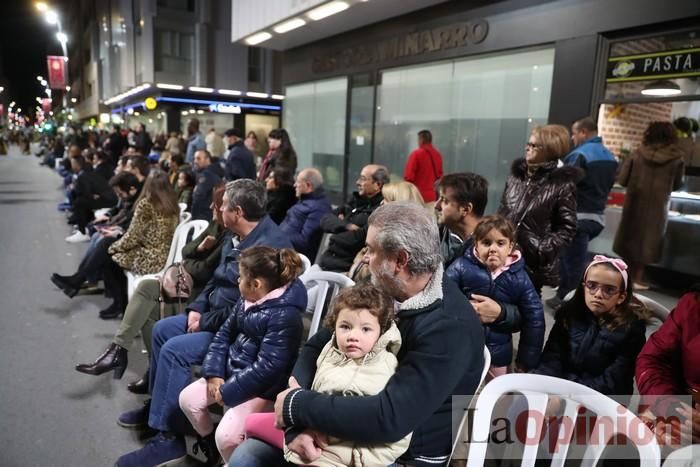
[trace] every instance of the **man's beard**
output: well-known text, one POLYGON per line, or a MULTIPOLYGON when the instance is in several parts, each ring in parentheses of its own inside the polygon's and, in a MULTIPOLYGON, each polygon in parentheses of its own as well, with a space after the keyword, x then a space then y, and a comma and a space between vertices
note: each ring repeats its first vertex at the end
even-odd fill
POLYGON ((372 284, 381 289, 395 299, 398 300, 405 295, 404 291, 405 287, 404 281, 394 275, 390 269, 388 261, 384 260, 379 266, 378 270, 374 271, 370 267, 371 279, 372 284))

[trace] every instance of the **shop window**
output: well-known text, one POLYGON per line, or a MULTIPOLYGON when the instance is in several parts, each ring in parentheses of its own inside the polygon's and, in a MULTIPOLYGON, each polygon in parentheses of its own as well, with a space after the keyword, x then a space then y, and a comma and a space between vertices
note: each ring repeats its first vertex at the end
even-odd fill
POLYGON ((194 51, 194 35, 189 33, 160 29, 157 28, 155 32, 155 49, 154 51, 155 59, 154 63, 156 72, 165 72, 176 73, 188 78, 192 75, 192 66, 194 51))
MULTIPOLYGON (((298 167, 315 167, 321 171, 324 177, 324 185, 335 201, 341 201, 344 181, 344 165, 347 93, 348 87, 347 78, 325 80, 286 87, 283 111, 283 124, 289 133, 298 158, 298 167)), ((357 175, 349 173, 349 178, 357 175)))
POLYGON ((489 179, 489 212, 496 211, 512 160, 524 156, 524 146, 531 127, 547 123, 553 67, 554 50, 549 48, 511 54, 467 59, 398 68, 382 72, 377 91, 374 161, 387 166, 392 174, 401 177, 408 154, 416 147, 417 132, 425 128, 432 132, 434 145, 442 152, 445 173, 467 171, 478 173, 489 179))

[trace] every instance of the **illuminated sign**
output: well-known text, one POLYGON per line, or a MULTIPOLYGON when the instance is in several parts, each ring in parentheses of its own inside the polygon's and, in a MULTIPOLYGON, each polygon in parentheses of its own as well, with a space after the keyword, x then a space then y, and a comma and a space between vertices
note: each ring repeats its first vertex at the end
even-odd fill
POLYGON ((148 110, 152 110, 156 109, 157 105, 158 105, 156 99, 153 98, 153 97, 149 97, 145 99, 144 104, 145 108, 148 110))
POLYGON ((209 104, 209 111, 214 112, 232 114, 241 114, 242 111, 240 106, 233 105, 227 104, 220 103, 216 104, 209 104))
POLYGON ((700 76, 700 48, 690 48, 671 51, 609 58, 606 79, 608 83, 630 81, 684 78, 696 76, 700 76))

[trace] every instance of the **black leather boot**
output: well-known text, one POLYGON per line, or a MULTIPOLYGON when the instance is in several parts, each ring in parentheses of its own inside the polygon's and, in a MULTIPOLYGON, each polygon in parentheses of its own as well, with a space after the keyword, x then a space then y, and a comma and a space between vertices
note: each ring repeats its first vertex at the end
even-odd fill
POLYGON ((121 379, 128 364, 127 351, 126 349, 112 342, 103 353, 91 364, 80 364, 76 366, 76 370, 82 373, 93 375, 100 375, 112 370, 114 370, 114 379, 121 379))
POLYGON ((123 314, 123 310, 120 310, 119 306, 114 303, 107 308, 100 310, 99 315, 100 318, 106 320, 112 319, 116 319, 120 318, 123 314))
POLYGON ((80 290, 80 288, 85 279, 77 275, 69 276, 64 276, 54 273, 51 277, 52 283, 62 290, 69 298, 73 298, 80 290))
POLYGON ((150 372, 146 371, 145 375, 137 381, 132 382, 127 385, 127 389, 131 392, 135 394, 147 394, 149 385, 149 373, 150 372))
POLYGON ((193 453, 196 455, 200 449, 206 458, 206 462, 203 464, 207 467, 216 467, 221 465, 221 458, 215 440, 215 432, 213 432, 204 437, 197 435, 197 440, 193 446, 193 453))

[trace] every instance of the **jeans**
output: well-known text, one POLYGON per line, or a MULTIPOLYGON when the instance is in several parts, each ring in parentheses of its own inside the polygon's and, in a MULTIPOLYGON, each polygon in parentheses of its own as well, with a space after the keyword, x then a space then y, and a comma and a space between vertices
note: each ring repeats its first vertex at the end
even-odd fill
MULTIPOLYGON (((254 438, 248 438, 235 450, 227 465, 230 467, 296 467, 296 465, 285 461, 282 450, 254 438)), ((400 464, 393 464, 387 467, 397 466, 400 464)))
MULTIPOLYGON (((103 237, 100 233, 95 232, 91 236, 90 242, 88 248, 84 254, 84 257, 90 256, 97 245, 103 237)), ((101 279, 101 274, 92 271, 86 276, 86 281, 91 284, 95 284, 101 279)))
POLYGON ((187 315, 178 315, 158 321, 153 328, 153 350, 150 357, 149 386, 152 397, 149 416, 149 426, 160 431, 184 431, 188 425, 187 421, 179 406, 179 393, 192 382, 191 366, 202 363, 214 334, 209 332, 186 333, 187 315))
POLYGON ((595 221, 587 219, 578 220, 576 233, 572 241, 565 249, 560 259, 560 277, 559 288, 557 292, 557 296, 562 299, 571 291, 575 289, 581 280, 586 262, 589 242, 601 233, 604 226, 595 221))

